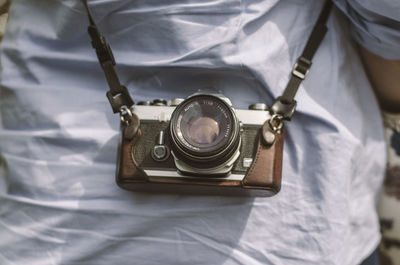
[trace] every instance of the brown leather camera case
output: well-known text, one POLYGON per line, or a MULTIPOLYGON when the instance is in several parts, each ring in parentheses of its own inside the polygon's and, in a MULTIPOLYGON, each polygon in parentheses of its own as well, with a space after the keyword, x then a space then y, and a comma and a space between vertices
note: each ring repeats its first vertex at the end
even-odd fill
POLYGON ((148 176, 145 171, 135 160, 136 143, 140 138, 142 134, 140 128, 132 139, 125 137, 126 131, 122 125, 121 129, 121 135, 119 147, 116 177, 117 184, 122 188, 127 190, 136 191, 164 193, 178 193, 198 195, 244 196, 249 196, 266 197, 274 195, 280 190, 281 184, 283 144, 284 135, 282 129, 280 133, 273 132, 267 121, 260 129, 256 141, 256 145, 255 154, 251 165, 248 169, 245 176, 242 180, 232 180, 222 177, 186 177, 182 176, 176 177, 148 176), (276 136, 272 144, 267 144, 266 137, 272 133, 276 136))

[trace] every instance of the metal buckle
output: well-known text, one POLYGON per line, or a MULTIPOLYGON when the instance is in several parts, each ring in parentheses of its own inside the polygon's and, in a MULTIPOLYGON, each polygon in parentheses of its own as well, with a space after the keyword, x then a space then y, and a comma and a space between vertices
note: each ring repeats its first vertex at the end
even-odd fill
POLYGON ((295 64, 293 69, 292 72, 293 75, 303 80, 304 80, 307 75, 309 72, 312 62, 307 59, 303 57, 299 57, 295 64))

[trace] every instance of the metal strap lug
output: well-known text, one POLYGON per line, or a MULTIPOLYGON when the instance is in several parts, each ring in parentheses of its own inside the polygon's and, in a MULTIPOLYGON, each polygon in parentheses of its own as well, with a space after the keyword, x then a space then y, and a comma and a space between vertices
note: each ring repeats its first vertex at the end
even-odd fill
POLYGON ((130 109, 128 107, 124 106, 122 108, 121 106, 119 113, 120 111, 120 119, 122 123, 126 126, 129 126, 131 121, 132 113, 130 109))
POLYGON ((278 114, 273 114, 269 121, 270 128, 272 129, 274 133, 279 134, 281 133, 281 130, 283 126, 283 121, 284 117, 282 115, 278 114))

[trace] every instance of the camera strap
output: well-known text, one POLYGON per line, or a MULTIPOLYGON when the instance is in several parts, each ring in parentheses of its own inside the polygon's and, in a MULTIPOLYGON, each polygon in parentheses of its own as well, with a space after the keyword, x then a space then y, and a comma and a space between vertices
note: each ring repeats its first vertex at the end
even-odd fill
POLYGON ((326 25, 332 6, 331 0, 327 0, 324 5, 305 47, 301 55, 297 60, 291 72, 291 76, 282 96, 278 97, 272 107, 272 111, 286 120, 290 120, 294 113, 297 104, 294 98, 302 81, 305 79, 312 65, 312 59, 323 39, 328 29, 326 25))
POLYGON ((111 105, 112 109, 114 113, 123 113, 133 105, 134 103, 131 97, 127 88, 120 83, 119 79, 114 67, 116 63, 111 49, 105 38, 101 35, 89 10, 86 0, 82 0, 82 1, 87 12, 90 24, 88 28, 88 32, 92 41, 92 45, 95 50, 100 64, 104 72, 107 82, 109 86, 109 90, 106 95, 111 105))
MULTIPOLYGON (((306 77, 312 65, 312 59, 324 37, 327 31, 326 23, 332 6, 331 0, 326 0, 324 5, 305 47, 301 55, 297 60, 291 72, 291 76, 282 96, 278 97, 271 108, 277 122, 291 119, 295 111, 297 103, 294 99, 299 87, 301 83, 306 77)), ((130 109, 134 103, 127 88, 120 83, 118 76, 115 70, 115 60, 111 49, 105 38, 101 35, 92 16, 88 7, 87 0, 82 1, 87 12, 90 24, 88 28, 88 32, 92 41, 92 45, 95 50, 100 64, 104 72, 107 82, 109 86, 109 90, 106 94, 114 113, 120 113, 121 121, 128 125, 131 114, 130 109)))

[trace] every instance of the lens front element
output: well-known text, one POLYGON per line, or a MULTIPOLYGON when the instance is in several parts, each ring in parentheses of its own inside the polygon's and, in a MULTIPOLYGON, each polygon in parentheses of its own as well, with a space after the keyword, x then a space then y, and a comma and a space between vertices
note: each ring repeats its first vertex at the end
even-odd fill
POLYGON ((195 167, 203 167, 218 164, 229 159, 233 152, 237 149, 239 142, 239 125, 232 108, 222 99, 213 95, 197 95, 189 98, 179 105, 172 115, 170 126, 170 131, 174 153, 181 159, 195 167), (208 165, 204 165, 205 162, 212 162, 208 165))
POLYGON ((198 144, 212 144, 217 138, 219 134, 219 126, 217 121, 211 118, 207 117, 199 117, 192 120, 188 125, 187 134, 190 139, 194 142, 198 144))

